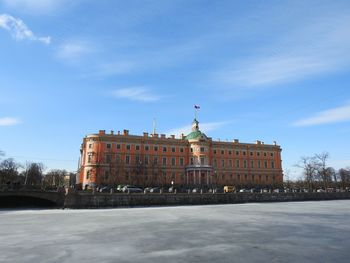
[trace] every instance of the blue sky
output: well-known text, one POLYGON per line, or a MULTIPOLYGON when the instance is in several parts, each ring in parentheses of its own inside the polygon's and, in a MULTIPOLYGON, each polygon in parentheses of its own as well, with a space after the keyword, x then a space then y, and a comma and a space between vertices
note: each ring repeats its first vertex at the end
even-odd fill
POLYGON ((350 88, 350 1, 174 1, 10 0, 0 0, 0 149, 20 162, 41 161, 49 168, 62 168, 74 171, 77 167, 80 145, 84 136, 102 129, 115 131, 129 129, 131 134, 140 134, 145 131, 151 132, 154 117, 157 123, 157 132, 169 134, 187 132, 193 119, 193 104, 200 105, 199 118, 201 129, 214 139, 231 140, 236 138, 243 142, 253 142, 258 139, 268 143, 275 141, 282 146, 283 166, 291 178, 296 178, 301 174, 294 166, 302 156, 308 156, 325 151, 330 153, 329 165, 339 168, 350 166, 350 88))

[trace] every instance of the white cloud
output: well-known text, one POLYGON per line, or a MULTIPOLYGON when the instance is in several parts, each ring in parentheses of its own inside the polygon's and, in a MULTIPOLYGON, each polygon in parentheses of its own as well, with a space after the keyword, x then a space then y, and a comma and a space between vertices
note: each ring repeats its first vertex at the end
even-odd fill
POLYGON ((343 106, 323 111, 317 113, 312 117, 302 119, 297 121, 293 123, 293 126, 310 126, 326 124, 342 122, 346 121, 350 121, 350 104, 343 106))
POLYGON ((16 118, 10 117, 2 117, 4 118, 0 118, 0 126, 12 126, 20 123, 20 120, 16 118))
POLYGON ((66 0, 2 0, 2 1, 7 7, 18 10, 19 11, 23 11, 33 13, 35 13, 46 14, 58 9, 56 8, 58 8, 66 5, 68 1, 66 0))
POLYGON ((1 14, 0 17, 0 27, 10 32, 10 33, 14 39, 19 40, 28 40, 37 41, 41 42, 45 44, 50 44, 52 38, 48 37, 39 37, 35 35, 34 34, 24 23, 21 19, 14 18, 13 16, 6 14, 1 14))
POLYGON ((121 88, 113 91, 112 94, 114 97, 119 98, 130 99, 128 100, 147 102, 152 102, 156 101, 160 99, 160 96, 151 93, 149 89, 143 86, 137 86, 135 87, 121 88))
MULTIPOLYGON (((200 123, 199 126, 200 130, 205 133, 207 133, 211 131, 219 129, 224 126, 232 122, 228 121, 222 121, 220 122, 216 122, 200 123)), ((191 131, 192 126, 190 125, 186 125, 186 126, 175 128, 165 133, 168 135, 174 135, 178 136, 182 134, 186 135, 190 133, 191 131)))
POLYGON ((75 60, 89 53, 93 52, 93 49, 89 43, 85 41, 75 40, 71 40, 73 41, 67 41, 62 44, 58 47, 56 55, 60 58, 62 59, 69 60, 75 60))
MULTIPOLYGON (((336 16, 332 13, 318 16, 300 22, 302 26, 290 30, 287 35, 281 35, 276 39, 272 39, 268 45, 260 46, 258 50, 251 50, 251 57, 244 59, 236 59, 229 65, 218 70, 214 74, 214 79, 224 85, 230 87, 240 87, 257 88, 281 84, 306 78, 311 76, 343 70, 350 67, 350 32, 348 29, 350 22, 350 15, 342 15, 340 11, 336 16)), ((299 25, 298 22, 294 22, 291 26, 299 25)))

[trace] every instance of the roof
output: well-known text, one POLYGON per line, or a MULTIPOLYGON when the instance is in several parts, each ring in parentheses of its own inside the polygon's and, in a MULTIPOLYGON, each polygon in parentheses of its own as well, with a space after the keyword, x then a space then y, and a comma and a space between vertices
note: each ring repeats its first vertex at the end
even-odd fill
POLYGON ((207 139, 207 136, 199 130, 195 131, 193 131, 186 136, 187 141, 188 140, 197 139, 203 138, 201 139, 207 139))

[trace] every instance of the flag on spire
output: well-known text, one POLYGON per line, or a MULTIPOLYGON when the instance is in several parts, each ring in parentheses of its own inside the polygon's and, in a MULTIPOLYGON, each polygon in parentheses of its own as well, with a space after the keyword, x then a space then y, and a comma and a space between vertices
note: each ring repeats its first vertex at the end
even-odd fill
POLYGON ((194 105, 195 110, 196 109, 200 109, 200 106, 198 105, 194 105))

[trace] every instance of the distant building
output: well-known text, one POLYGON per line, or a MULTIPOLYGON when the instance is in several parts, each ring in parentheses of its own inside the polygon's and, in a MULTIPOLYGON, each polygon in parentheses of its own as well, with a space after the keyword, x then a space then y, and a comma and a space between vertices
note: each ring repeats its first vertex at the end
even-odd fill
POLYGON ((207 187, 229 185, 234 185, 242 187, 264 186, 275 187, 283 183, 283 175, 281 161, 281 148, 275 142, 272 146, 257 140, 255 144, 241 143, 236 139, 231 142, 214 141, 199 130, 199 121, 194 119, 192 126, 192 132, 186 136, 182 135, 176 139, 174 135, 170 136, 144 133, 142 136, 130 135, 128 130, 115 134, 112 130, 108 135, 104 130, 100 130, 98 134, 87 135, 83 140, 81 148, 81 156, 78 182, 83 188, 101 185, 130 184, 144 186, 168 186, 172 185, 187 187, 207 187))

